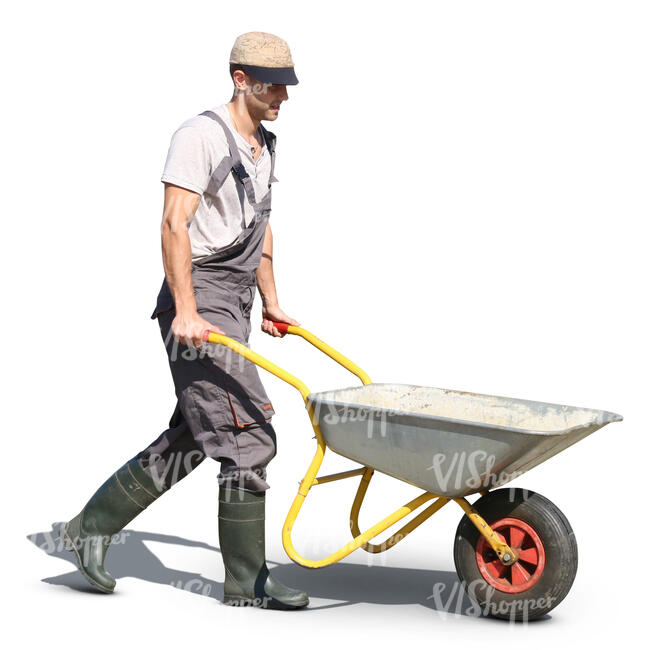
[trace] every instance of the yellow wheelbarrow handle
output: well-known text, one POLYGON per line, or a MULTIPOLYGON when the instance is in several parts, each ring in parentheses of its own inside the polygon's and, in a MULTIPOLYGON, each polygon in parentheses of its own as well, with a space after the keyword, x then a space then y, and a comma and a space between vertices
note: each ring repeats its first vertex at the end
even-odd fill
POLYGON ((203 335, 203 340, 213 343, 224 345, 253 363, 259 366, 298 389, 304 399, 306 399, 310 392, 306 385, 296 377, 278 366, 259 354, 251 350, 241 343, 229 337, 206 330, 203 335))
MULTIPOLYGON (((242 344, 229 337, 206 330, 203 335, 203 340, 225 346, 293 386, 300 392, 305 401, 310 392, 305 384, 296 377, 242 344)), ((372 383, 370 377, 358 366, 349 359, 304 328, 274 321, 273 324, 280 332, 298 335, 316 347, 358 377, 364 385, 372 383)))

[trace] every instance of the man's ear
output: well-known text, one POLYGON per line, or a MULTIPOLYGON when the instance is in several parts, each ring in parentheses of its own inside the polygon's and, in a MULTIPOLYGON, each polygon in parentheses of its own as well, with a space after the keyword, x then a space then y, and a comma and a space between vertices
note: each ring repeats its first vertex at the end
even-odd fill
POLYGON ((250 80, 248 75, 241 69, 238 69, 233 72, 233 81, 235 84, 236 88, 241 90, 250 85, 250 80), (241 83, 244 86, 240 87, 241 83))

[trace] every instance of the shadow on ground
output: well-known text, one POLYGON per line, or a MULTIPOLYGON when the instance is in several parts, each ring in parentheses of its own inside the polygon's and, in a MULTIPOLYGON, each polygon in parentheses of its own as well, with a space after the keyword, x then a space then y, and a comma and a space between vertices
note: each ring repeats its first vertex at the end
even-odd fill
MULTIPOLYGON (((315 571, 303 568, 293 563, 277 564, 268 560, 274 575, 287 584, 305 590, 311 598, 337 601, 331 604, 309 605, 308 611, 365 603, 385 605, 399 605, 418 604, 433 610, 468 616, 477 616, 477 609, 464 591, 455 572, 403 568, 375 565, 340 563, 315 571)), ((147 546, 144 542, 157 542, 210 550, 220 555, 219 549, 205 543, 174 536, 125 529, 112 545, 106 557, 106 569, 116 578, 133 577, 153 583, 179 588, 220 601, 223 597, 223 583, 211 580, 199 574, 166 567, 147 546)), ((69 561, 74 569, 70 572, 55 576, 43 578, 43 582, 103 596, 90 587, 78 570, 74 554, 63 547, 59 534, 62 524, 58 522, 52 525, 52 530, 28 535, 27 539, 48 555, 69 561)), ((546 614, 540 621, 551 618, 546 614)))

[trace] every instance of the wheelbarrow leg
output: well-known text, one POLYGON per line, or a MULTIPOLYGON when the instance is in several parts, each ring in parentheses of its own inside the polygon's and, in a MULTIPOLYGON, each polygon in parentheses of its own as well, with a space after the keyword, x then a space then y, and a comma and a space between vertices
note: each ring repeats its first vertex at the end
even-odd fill
MULTIPOLYGON (((391 548, 406 537, 411 532, 448 503, 450 499, 443 497, 439 498, 382 543, 378 544, 367 542, 361 546, 366 552, 373 553, 379 553, 391 548)), ((354 538, 358 537, 361 533, 358 523, 360 509, 364 499, 371 479, 375 471, 370 468, 366 468, 361 479, 351 510, 350 517, 350 529, 354 538)))
POLYGON ((512 565, 517 559, 516 555, 507 543, 503 542, 476 510, 472 506, 466 499, 461 497, 453 499, 462 509, 490 545, 504 565, 512 565))

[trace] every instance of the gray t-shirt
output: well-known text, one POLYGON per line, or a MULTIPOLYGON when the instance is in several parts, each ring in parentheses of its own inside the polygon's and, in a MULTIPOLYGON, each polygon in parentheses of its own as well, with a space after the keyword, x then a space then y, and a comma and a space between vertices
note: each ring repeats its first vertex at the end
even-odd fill
MULTIPOLYGON (((235 241, 245 225, 249 224, 255 214, 241 187, 239 187, 232 174, 228 174, 225 181, 215 194, 205 192, 212 174, 224 157, 229 156, 229 148, 222 126, 207 116, 198 115, 185 121, 176 131, 172 137, 161 181, 179 186, 202 195, 197 209, 188 229, 191 245, 192 259, 196 260, 226 248, 235 241)), ((226 104, 210 109, 222 118, 233 133, 244 167, 252 180, 257 202, 268 192, 271 167, 271 157, 261 134, 262 150, 256 162, 254 162, 250 144, 234 128, 226 104)))

